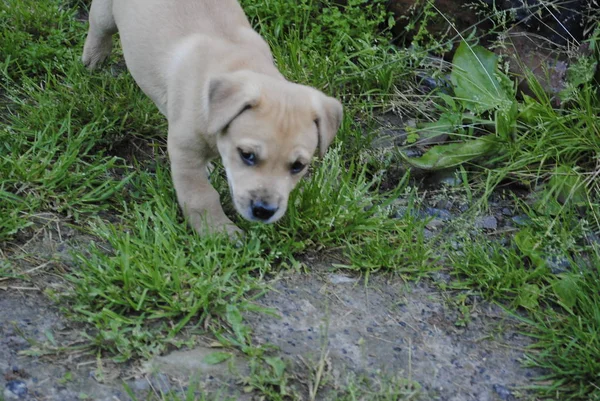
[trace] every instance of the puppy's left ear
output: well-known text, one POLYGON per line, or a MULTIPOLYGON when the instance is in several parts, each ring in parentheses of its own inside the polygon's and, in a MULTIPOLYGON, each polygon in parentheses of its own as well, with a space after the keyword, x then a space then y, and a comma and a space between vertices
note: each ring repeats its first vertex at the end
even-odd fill
POLYGON ((316 117, 315 122, 317 126, 319 139, 319 152, 321 157, 323 157, 334 138, 341 124, 343 116, 343 105, 336 99, 319 93, 315 98, 314 103, 316 111, 316 117))
POLYGON ((218 134, 224 130, 238 117, 246 110, 257 105, 260 97, 260 89, 251 73, 244 71, 240 71, 213 77, 209 80, 207 87, 207 108, 208 128, 209 134, 218 134))

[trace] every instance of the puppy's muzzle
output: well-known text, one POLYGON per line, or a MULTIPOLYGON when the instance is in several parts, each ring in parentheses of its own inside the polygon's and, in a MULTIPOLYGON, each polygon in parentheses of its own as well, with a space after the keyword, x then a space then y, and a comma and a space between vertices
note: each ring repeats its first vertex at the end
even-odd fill
POLYGON ((279 208, 278 206, 271 205, 264 203, 261 201, 251 201, 250 205, 252 213, 253 218, 263 221, 267 221, 276 214, 279 208))

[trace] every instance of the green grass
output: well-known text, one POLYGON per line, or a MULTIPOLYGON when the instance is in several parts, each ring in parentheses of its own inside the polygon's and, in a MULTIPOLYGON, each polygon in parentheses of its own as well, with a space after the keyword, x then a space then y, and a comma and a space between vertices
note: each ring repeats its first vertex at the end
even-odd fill
MULTIPOLYGON (((414 78, 432 63, 423 50, 400 50, 389 44, 390 20, 382 1, 349 0, 343 10, 326 1, 300 0, 294 8, 285 1, 242 1, 251 20, 272 47, 277 64, 289 79, 320 88, 344 101, 346 115, 336 143, 292 195, 287 216, 275 226, 257 226, 233 217, 248 234, 239 248, 223 237, 198 237, 184 224, 173 193, 164 145, 165 121, 124 70, 114 63, 122 59, 117 48, 107 67, 90 75, 78 62, 87 25, 76 20, 79 3, 54 0, 7 0, 0 3, 0 137, 0 277, 14 277, 19 244, 28 239, 40 212, 50 212, 97 239, 86 251, 77 251, 67 277, 69 290, 48 291, 72 318, 84 322, 89 344, 102 355, 120 361, 142 359, 194 341, 190 334, 206 327, 224 344, 244 351, 256 365, 247 385, 271 399, 287 399, 288 368, 282 368, 265 349, 251 345, 242 312, 259 310, 254 300, 268 290, 266 278, 288 268, 301 270, 303 254, 332 254, 341 260, 335 267, 367 275, 389 273, 416 280, 442 268, 452 274, 451 288, 480 293, 523 319, 524 330, 536 340, 525 363, 546 369, 548 374, 535 390, 548 399, 599 399, 600 343, 600 244, 592 238, 600 232, 600 191, 597 174, 600 150, 599 97, 594 82, 571 87, 564 107, 558 109, 530 78, 536 97, 519 102, 520 121, 492 159, 465 164, 461 170, 464 187, 456 190, 463 199, 472 200, 474 214, 486 212, 489 195, 506 182, 530 188, 529 199, 513 201, 517 212, 529 218, 513 232, 491 236, 476 232, 461 219, 430 241, 424 238, 425 221, 416 212, 423 197, 407 175, 392 181, 383 171, 395 168, 401 159, 395 153, 381 157, 368 150, 371 115, 399 104, 397 90, 410 100, 404 109, 429 122, 448 109, 448 97, 413 95, 414 78), (151 156, 139 151, 124 159, 120 146, 134 141, 154 150, 151 156), (552 272, 552 260, 567 260, 571 268, 561 273, 552 272), (404 199, 403 217, 395 218, 398 198, 404 199)), ((345 400, 413 399, 413 386, 399 380, 368 391, 370 384, 357 378, 333 397, 345 400)), ((227 186, 219 165, 211 178, 228 205, 227 186)), ((464 124, 452 139, 459 141, 473 135, 472 124, 464 124)), ((433 75, 445 72, 437 66, 433 75)), ((156 399, 171 399, 159 393, 156 399)))

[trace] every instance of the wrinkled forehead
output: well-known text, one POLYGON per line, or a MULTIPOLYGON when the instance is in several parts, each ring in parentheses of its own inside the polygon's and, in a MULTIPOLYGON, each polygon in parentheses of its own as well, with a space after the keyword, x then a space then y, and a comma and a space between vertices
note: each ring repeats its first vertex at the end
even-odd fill
POLYGON ((246 132, 240 133, 245 138, 263 141, 268 147, 277 147, 279 151, 284 152, 291 151, 295 148, 300 147, 311 152, 315 150, 318 144, 318 131, 315 121, 317 117, 310 92, 299 86, 286 85, 282 87, 265 88, 257 105, 248 113, 247 126, 246 132))

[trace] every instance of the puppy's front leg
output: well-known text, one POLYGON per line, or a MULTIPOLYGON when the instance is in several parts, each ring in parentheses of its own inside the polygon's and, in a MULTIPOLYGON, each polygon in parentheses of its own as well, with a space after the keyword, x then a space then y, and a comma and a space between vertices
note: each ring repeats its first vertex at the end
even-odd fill
POLYGON ((172 177, 178 200, 183 212, 192 228, 201 235, 213 232, 225 231, 231 236, 241 233, 240 229, 231 222, 222 209, 219 195, 209 182, 206 171, 208 160, 206 156, 206 145, 200 137, 191 132, 187 132, 170 127, 168 138, 168 152, 171 163, 172 177))

